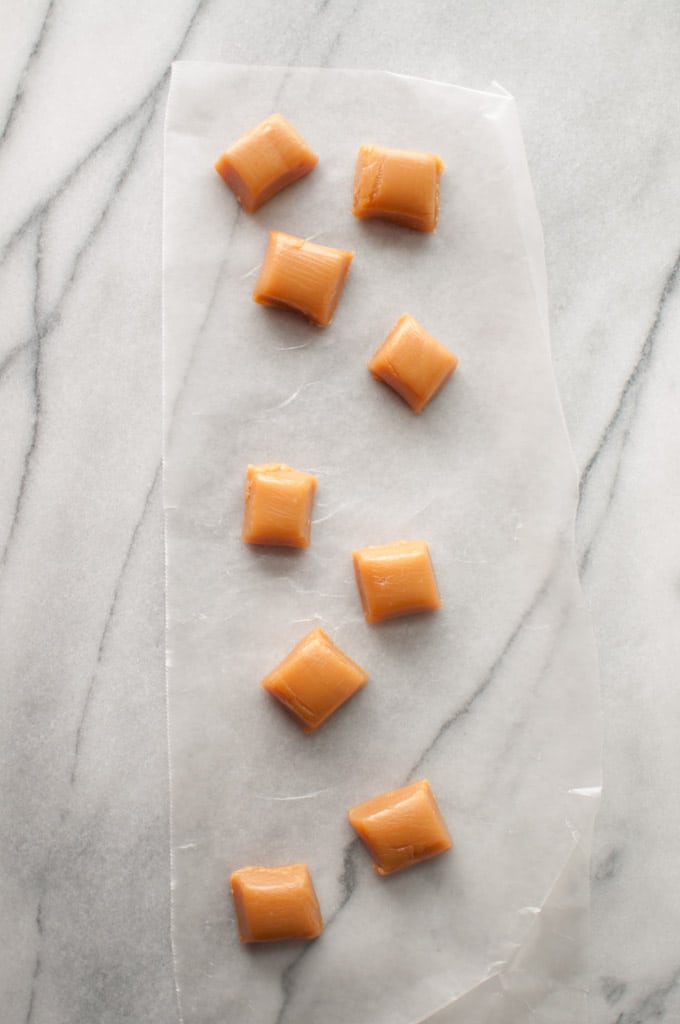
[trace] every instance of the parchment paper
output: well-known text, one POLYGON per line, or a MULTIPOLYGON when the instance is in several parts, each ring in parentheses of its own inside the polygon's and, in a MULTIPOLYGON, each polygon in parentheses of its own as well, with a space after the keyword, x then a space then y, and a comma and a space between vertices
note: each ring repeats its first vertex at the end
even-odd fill
POLYGON ((187 1024, 397 1024, 539 1020, 582 1024, 585 1017, 583 948, 587 932, 587 861, 600 781, 596 657, 575 569, 572 539, 577 480, 551 369, 542 240, 513 99, 496 86, 485 93, 378 72, 268 68, 180 62, 173 70, 165 134, 164 225, 165 510, 167 561, 167 660, 172 819, 173 942, 180 1009, 187 1024), (345 816, 348 806, 420 777, 429 777, 456 843, 455 851, 389 879, 376 877, 345 816), (327 330, 251 302, 252 289, 271 227, 357 252, 335 319, 327 330), (445 161, 438 232, 428 235, 351 217, 355 151, 362 142, 439 152, 445 161), (308 862, 327 923, 324 935, 312 943, 240 947, 228 887, 228 874, 240 865, 308 862), (367 686, 314 735, 306 737, 257 683, 309 629, 318 623, 371 674, 367 686), (221 149, 274 110, 286 115, 321 156, 317 169, 249 217, 211 168, 221 149), (350 561, 353 547, 402 539, 428 540, 444 601, 443 611, 368 627, 362 616, 350 561), (246 463, 281 461, 319 476, 311 549, 303 552, 251 548, 239 540, 246 463), (420 417, 366 371, 367 360, 399 315, 407 310, 459 355, 460 370, 420 417))

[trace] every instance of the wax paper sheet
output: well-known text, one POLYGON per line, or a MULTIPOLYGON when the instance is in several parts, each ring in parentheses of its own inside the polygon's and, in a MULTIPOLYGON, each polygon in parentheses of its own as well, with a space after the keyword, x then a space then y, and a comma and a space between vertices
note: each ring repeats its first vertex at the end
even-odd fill
POLYGON ((165 135, 164 230, 165 513, 167 558, 167 660, 172 822, 173 943, 180 1012, 187 1024, 359 1024, 584 1022, 589 836, 600 790, 596 656, 575 568, 572 531, 578 485, 551 367, 542 239, 513 99, 496 86, 482 92, 384 73, 179 63, 173 68, 165 135), (429 778, 456 843, 454 851, 388 879, 377 877, 346 819, 348 806, 422 776, 429 778), (351 217, 355 150, 364 142, 438 152, 445 160, 439 228, 433 236, 351 217), (294 315, 254 305, 250 295, 271 228, 357 252, 333 325, 319 330, 294 315), (240 865, 307 862, 327 921, 324 935, 313 943, 240 947, 228 887, 228 874, 240 865), (257 683, 316 624, 371 673, 367 685, 318 732, 306 737, 257 683), (275 110, 286 115, 322 157, 316 170, 248 217, 213 170, 214 158, 244 131, 275 110), (399 539, 426 539, 430 547, 445 607, 439 612, 367 627, 362 615, 350 561, 352 548, 399 539), (280 461, 318 475, 312 546, 303 552, 249 547, 239 539, 246 464, 280 461), (399 315, 407 310, 460 356, 460 369, 420 417, 366 371, 367 360, 399 315))

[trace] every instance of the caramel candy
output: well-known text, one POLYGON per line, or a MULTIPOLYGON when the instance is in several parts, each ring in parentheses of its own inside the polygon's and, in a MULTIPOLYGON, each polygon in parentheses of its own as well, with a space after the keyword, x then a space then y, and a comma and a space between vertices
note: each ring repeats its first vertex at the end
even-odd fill
POLYGON ((444 168, 443 161, 436 154, 389 149, 371 145, 362 145, 358 151, 354 182, 353 214, 360 219, 379 218, 413 229, 432 232, 436 227, 439 211, 440 176, 444 168))
POLYGON ((311 171, 318 161, 318 155, 313 152, 288 121, 279 114, 273 114, 244 135, 218 158, 214 167, 248 213, 252 213, 285 187, 311 171))
POLYGON ((366 547, 352 552, 356 580, 367 623, 373 623, 413 613, 438 609, 442 604, 437 585, 427 543, 423 541, 400 541, 384 545, 366 547))
POLYGON ((264 305, 293 310, 305 316, 318 326, 327 326, 332 321, 353 257, 353 252, 319 245, 279 231, 271 231, 268 245, 253 296, 254 301, 264 305))
POLYGON ((313 732, 336 710, 364 685, 368 678, 368 674, 335 645, 328 635, 320 628, 316 628, 307 634, 277 667, 262 680, 261 686, 284 705, 302 725, 305 733, 313 732))
POLYGON ((252 544, 304 548, 310 545, 312 508, 317 482, 313 475, 293 469, 283 464, 260 464, 247 467, 242 536, 243 541, 252 544))
POLYGON ((374 861, 374 870, 381 875, 387 875, 436 856, 452 848, 453 843, 427 779, 412 784, 384 793, 351 808, 348 813, 350 822, 368 849, 374 861))
POLYGON ((323 932, 323 922, 317 896, 306 864, 291 864, 277 867, 244 867, 232 873, 230 880, 231 890, 237 917, 240 939, 242 943, 264 942, 291 939, 314 939, 323 932))
POLYGON ((406 401, 416 413, 420 413, 458 366, 458 358, 436 339, 410 314, 402 314, 368 364, 370 371, 376 379, 384 381, 406 401))

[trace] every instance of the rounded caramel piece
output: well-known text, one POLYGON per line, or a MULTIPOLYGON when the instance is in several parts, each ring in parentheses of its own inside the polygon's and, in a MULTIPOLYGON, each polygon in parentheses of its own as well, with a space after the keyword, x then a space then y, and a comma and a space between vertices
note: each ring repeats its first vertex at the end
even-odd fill
POLYGON ((458 358, 432 335, 410 314, 403 314, 393 327, 368 364, 370 371, 374 377, 390 386, 416 413, 420 413, 455 371, 458 365, 458 358))
POLYGON ((296 939, 312 939, 318 937, 323 930, 323 921, 317 897, 307 865, 300 863, 274 867, 248 866, 233 872, 230 879, 231 891, 235 908, 240 939, 242 943, 266 942, 296 939))
POLYGON ((351 808, 348 813, 350 822, 373 857, 375 871, 381 875, 388 875, 436 856, 452 848, 453 843, 428 780, 422 780, 406 786, 381 794, 351 808))
POLYGON ((435 230, 439 216, 440 176, 445 167, 442 159, 434 153, 390 149, 373 145, 362 145, 358 151, 354 181, 353 214, 360 219, 376 218, 385 220, 416 230, 431 232, 435 230))
POLYGON ((311 171, 319 159, 289 122, 280 114, 273 114, 245 134, 219 157, 215 163, 215 168, 248 213, 252 213, 284 188, 311 171))
POLYGON ((243 541, 251 544, 303 548, 308 547, 311 540, 311 520, 313 503, 317 482, 314 476, 279 463, 250 465, 247 469, 242 534, 243 541))
POLYGON ((374 623, 401 616, 438 609, 442 604, 435 577, 427 543, 423 541, 401 541, 358 549, 352 553, 356 580, 367 623, 374 623))
POLYGON ((271 231, 268 245, 253 295, 253 301, 268 306, 291 310, 306 317, 317 326, 328 326, 333 318, 352 262, 353 252, 321 245, 278 231, 271 231))
POLYGON ((342 651, 321 628, 315 628, 306 635, 277 667, 262 680, 261 686, 284 706, 302 726, 305 733, 311 733, 324 723, 337 709, 354 695, 367 681, 368 673, 342 651))

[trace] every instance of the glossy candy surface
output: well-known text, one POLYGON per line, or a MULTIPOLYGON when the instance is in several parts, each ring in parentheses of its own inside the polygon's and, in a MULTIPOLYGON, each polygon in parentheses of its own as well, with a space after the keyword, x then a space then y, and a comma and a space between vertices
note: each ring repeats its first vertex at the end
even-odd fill
POLYGON ((439 216, 440 178, 444 165, 440 157, 432 153, 390 149, 373 145, 362 145, 358 151, 354 179, 353 214, 360 219, 378 218, 417 230, 431 232, 435 230, 439 216))
POLYGON ((242 532, 243 541, 252 544, 303 548, 309 546, 311 538, 311 521, 313 502, 316 489, 316 477, 308 473, 293 469, 283 464, 273 464, 249 465, 247 469, 242 532))
POLYGON ((262 680, 261 686, 284 705, 303 727, 306 733, 312 732, 326 721, 328 717, 359 690, 368 679, 368 674, 339 648, 321 628, 315 628, 305 636, 279 665, 262 680))
POLYGON ((366 621, 372 623, 418 612, 434 610, 442 606, 427 543, 423 541, 398 541, 389 544, 367 547, 355 550, 352 554, 356 580, 366 621))
POLYGON ((453 843, 431 788, 428 780, 421 781, 381 794, 351 808, 348 813, 350 822, 372 855, 376 872, 382 875, 388 875, 436 856, 450 849, 453 843))
POLYGON ((282 866, 272 867, 248 866, 233 872, 230 879, 231 890, 236 912, 241 943, 265 942, 294 939, 314 939, 323 932, 323 921, 316 893, 306 864, 290 864, 282 866))
POLYGON ((458 367, 458 358, 435 338, 411 314, 403 314, 396 323, 369 362, 368 367, 373 376, 387 384, 408 403, 416 413, 420 413, 458 367))
POLYGON ((326 326, 331 323, 349 271, 353 256, 353 252, 321 245, 278 231, 271 231, 268 245, 253 295, 254 301, 264 305, 287 309, 300 313, 318 326, 326 326))
POLYGON ((215 169, 234 193, 245 210, 251 214, 285 187, 311 171, 318 161, 318 157, 284 117, 279 114, 273 114, 246 133, 219 157, 215 163, 215 169))

